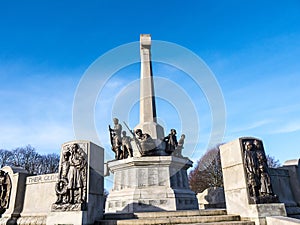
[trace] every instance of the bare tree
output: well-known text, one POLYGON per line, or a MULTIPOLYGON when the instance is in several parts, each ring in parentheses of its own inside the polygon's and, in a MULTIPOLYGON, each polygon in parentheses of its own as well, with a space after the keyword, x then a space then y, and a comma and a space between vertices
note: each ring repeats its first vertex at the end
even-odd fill
POLYGON ((31 174, 35 174, 37 166, 38 166, 37 162, 38 162, 39 155, 36 151, 35 148, 29 145, 26 146, 17 148, 12 151, 13 155, 12 165, 15 166, 23 167, 26 170, 31 174))
POLYGON ((2 149, 0 149, 0 167, 2 168, 4 166, 11 165, 12 156, 13 156, 12 152, 8 150, 2 149))
POLYGON ((15 166, 22 167, 26 170, 31 174, 40 174, 53 173, 58 172, 59 159, 59 155, 57 154, 53 154, 41 155, 36 152, 35 148, 29 145, 28 145, 24 147, 19 147, 13 150, 12 149, 11 165, 15 166))
POLYGON ((37 171, 37 174, 41 174, 54 173, 58 172, 59 162, 60 158, 58 154, 51 153, 53 154, 49 154, 40 156, 40 160, 39 162, 40 168, 39 166, 39 171, 37 171))
POLYGON ((267 159, 267 163, 269 168, 277 168, 281 166, 280 161, 276 159, 275 158, 275 157, 269 155, 269 153, 266 157, 267 159))
POLYGON ((207 151, 200 159, 197 163, 195 169, 190 172, 189 176, 189 180, 191 189, 197 193, 201 192, 210 187, 222 187, 223 185, 223 180, 221 164, 220 153, 218 147, 218 146, 215 147, 207 151))

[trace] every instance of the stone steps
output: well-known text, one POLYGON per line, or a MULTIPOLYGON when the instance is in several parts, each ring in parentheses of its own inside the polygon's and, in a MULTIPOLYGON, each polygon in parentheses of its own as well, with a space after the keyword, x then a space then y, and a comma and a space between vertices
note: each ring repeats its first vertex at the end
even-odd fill
MULTIPOLYGON (((198 223, 188 224, 191 225, 255 225, 255 223, 250 221, 224 221, 226 222, 222 221, 224 222, 207 223, 198 223)), ((187 225, 185 224, 175 224, 178 225, 187 225)))
POLYGON ((174 217, 195 216, 205 216, 222 215, 226 215, 227 213, 225 209, 219 209, 215 210, 192 210, 172 211, 152 212, 151 213, 147 212, 138 212, 129 214, 123 213, 109 213, 104 215, 104 219, 128 219, 145 218, 149 218, 174 217))
POLYGON ((128 214, 106 214, 103 220, 99 221, 95 225, 169 225, 173 224, 179 225, 188 224, 195 225, 199 224, 220 225, 254 225, 254 222, 245 221, 241 221, 240 216, 236 215, 227 215, 225 210, 185 210, 187 211, 155 212, 150 212, 138 213, 130 214, 131 218, 130 219, 128 214))

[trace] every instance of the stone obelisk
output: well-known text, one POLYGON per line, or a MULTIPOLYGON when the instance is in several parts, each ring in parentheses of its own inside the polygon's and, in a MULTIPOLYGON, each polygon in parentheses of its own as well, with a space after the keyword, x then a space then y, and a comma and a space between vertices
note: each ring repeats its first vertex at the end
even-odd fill
POLYGON ((140 34, 140 51, 141 63, 140 86, 140 123, 134 129, 141 129, 145 133, 150 134, 153 139, 160 140, 164 135, 164 130, 162 126, 157 123, 156 106, 155 101, 154 86, 152 70, 151 53, 151 36, 148 34, 140 34))
MULTIPOLYGON (((198 210, 198 205, 196 195, 189 187, 188 180, 187 169, 192 167, 192 163, 188 158, 172 156, 166 153, 161 139, 164 135, 163 127, 157 123, 154 88, 151 60, 151 39, 150 35, 141 34, 140 39, 141 71, 140 90, 140 122, 135 129, 142 129, 142 132, 150 135, 156 141, 157 147, 155 154, 150 156, 140 156, 138 149, 134 149, 133 156, 120 160, 112 160, 107 162, 107 168, 114 176, 113 187, 106 200, 105 213, 129 213, 140 212, 163 211, 188 210, 198 210)), ((134 142, 131 147, 137 146, 134 142)))

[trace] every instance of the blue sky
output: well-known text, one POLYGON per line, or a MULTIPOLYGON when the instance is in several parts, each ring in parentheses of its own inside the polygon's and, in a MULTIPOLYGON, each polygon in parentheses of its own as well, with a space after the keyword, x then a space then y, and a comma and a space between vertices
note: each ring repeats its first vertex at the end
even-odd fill
MULTIPOLYGON (((300 1, 294 1, 195 1, 155 1, 112 1, 106 0, 74 1, 33 0, 21 1, 0 1, 0 106, 0 148, 9 149, 30 144, 42 153, 58 152, 62 143, 74 139, 72 116, 73 101, 77 87, 84 73, 95 60, 106 52, 123 44, 138 41, 140 33, 151 33, 152 39, 172 42, 184 47, 201 57, 213 72, 222 90, 226 107, 226 129, 223 141, 226 142, 242 136, 254 136, 262 139, 267 153, 276 157, 282 163, 286 160, 299 157, 298 140, 300 136, 300 62, 300 1)), ((112 124, 111 117, 119 114, 111 109, 124 87, 139 78, 139 65, 131 65, 114 74, 99 94, 95 108, 95 124, 102 146, 109 149, 107 125, 112 124)), ((196 108, 199 115, 200 131, 200 139, 192 158, 197 160, 207 149, 205 142, 211 129, 211 113, 204 94, 187 78, 185 73, 163 64, 154 63, 154 72, 157 76, 172 80, 186 91, 193 101, 197 101, 196 108)), ((158 113, 167 133, 173 125, 177 129, 175 121, 179 118, 176 108, 161 98, 158 102, 158 113)), ((129 122, 132 127, 137 123, 138 110, 136 105, 132 108, 129 122)), ((108 150, 107 159, 112 156, 108 150)))

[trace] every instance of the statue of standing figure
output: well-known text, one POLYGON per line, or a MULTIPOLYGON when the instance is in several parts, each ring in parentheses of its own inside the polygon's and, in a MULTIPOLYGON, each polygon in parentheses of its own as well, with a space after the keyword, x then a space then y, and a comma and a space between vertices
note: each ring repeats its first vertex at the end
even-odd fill
POLYGON ((249 192, 250 196, 255 198, 258 196, 259 192, 259 178, 257 172, 258 165, 257 162, 255 149, 253 148, 253 144, 249 141, 248 140, 245 144, 244 161, 247 173, 248 181, 249 192))
POLYGON ((122 150, 123 158, 133 157, 133 151, 131 143, 132 140, 133 139, 128 136, 126 136, 126 131, 122 131, 122 150))
POLYGON ((170 155, 174 152, 178 145, 176 134, 177 134, 175 129, 171 129, 170 134, 169 134, 162 140, 166 143, 166 147, 165 149, 166 153, 170 155))
POLYGON ((180 140, 179 138, 178 144, 173 154, 175 156, 179 157, 183 157, 182 152, 182 151, 184 147, 183 148, 185 138, 185 134, 182 134, 180 140))
POLYGON ((122 126, 123 125, 119 124, 119 120, 117 118, 113 118, 114 126, 114 128, 112 128, 109 126, 110 137, 112 148, 112 149, 115 153, 115 159, 119 160, 120 159, 124 158, 121 150, 122 142, 121 131, 122 133, 122 126))
POLYGON ((69 200, 70 203, 81 203, 85 202, 86 198, 86 163, 85 154, 82 149, 81 149, 77 143, 74 143, 71 147, 70 166, 68 174, 68 184, 67 188, 69 192, 70 197, 69 200))

